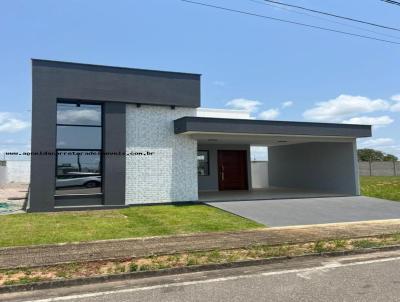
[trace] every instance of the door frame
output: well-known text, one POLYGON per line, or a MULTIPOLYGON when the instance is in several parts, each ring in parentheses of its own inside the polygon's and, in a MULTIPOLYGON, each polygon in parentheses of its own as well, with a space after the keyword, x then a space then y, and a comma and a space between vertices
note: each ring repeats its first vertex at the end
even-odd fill
POLYGON ((218 189, 219 191, 240 190, 249 190, 248 173, 248 154, 247 150, 223 149, 218 149, 217 152, 217 169, 218 189), (221 181, 222 181, 221 177, 220 158, 220 154, 224 152, 239 152, 243 154, 244 164, 244 174, 245 188, 243 189, 225 189, 221 187, 221 181))

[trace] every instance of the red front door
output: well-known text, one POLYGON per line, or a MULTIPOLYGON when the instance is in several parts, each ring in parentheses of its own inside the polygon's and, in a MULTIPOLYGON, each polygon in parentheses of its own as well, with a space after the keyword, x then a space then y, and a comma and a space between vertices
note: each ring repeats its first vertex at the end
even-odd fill
POLYGON ((248 190, 247 177, 247 155, 245 150, 218 150, 218 170, 219 186, 219 190, 248 190))

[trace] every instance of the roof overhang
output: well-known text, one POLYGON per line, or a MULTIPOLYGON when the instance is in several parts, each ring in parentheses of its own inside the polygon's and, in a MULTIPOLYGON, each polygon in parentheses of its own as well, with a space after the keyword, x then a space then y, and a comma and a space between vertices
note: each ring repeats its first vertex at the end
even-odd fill
POLYGON ((345 141, 363 137, 370 137, 372 134, 370 125, 359 125, 347 124, 325 123, 298 122, 237 119, 215 118, 193 117, 183 117, 174 121, 174 128, 175 134, 185 134, 190 135, 196 139, 204 141, 206 137, 212 138, 223 137, 225 139, 229 137, 241 138, 240 141, 245 141, 247 136, 248 141, 261 142, 265 139, 272 138, 275 142, 279 138, 303 138, 297 141, 345 141))

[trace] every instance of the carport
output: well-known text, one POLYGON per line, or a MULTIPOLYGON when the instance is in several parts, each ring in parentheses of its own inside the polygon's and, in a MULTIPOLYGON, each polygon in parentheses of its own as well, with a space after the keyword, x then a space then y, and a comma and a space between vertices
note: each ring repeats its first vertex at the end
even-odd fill
POLYGON ((358 171, 356 139, 360 137, 371 137, 371 126, 365 125, 274 121, 216 118, 192 117, 184 117, 174 121, 175 134, 186 135, 197 140, 199 168, 198 175, 199 201, 255 200, 337 196, 352 195, 360 195, 358 171), (250 157, 250 146, 268 146, 268 187, 261 190, 252 189, 250 157))

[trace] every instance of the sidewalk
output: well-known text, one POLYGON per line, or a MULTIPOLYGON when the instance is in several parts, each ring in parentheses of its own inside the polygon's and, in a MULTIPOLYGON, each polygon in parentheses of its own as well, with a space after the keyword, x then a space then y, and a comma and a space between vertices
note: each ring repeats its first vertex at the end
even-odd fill
POLYGON ((24 183, 8 183, 0 186, 0 215, 3 215, 19 213, 23 213, 24 204, 26 201, 28 190, 28 184, 24 183))
POLYGON ((79 262, 112 259, 119 259, 155 255, 179 253, 189 251, 203 251, 217 249, 226 249, 246 247, 257 244, 266 245, 276 245, 288 243, 299 243, 340 238, 344 239, 383 235, 400 232, 400 219, 388 220, 362 222, 300 226, 271 228, 237 232, 207 233, 173 236, 99 241, 80 243, 4 248, 0 248, 0 269, 51 265, 70 262, 79 262))

